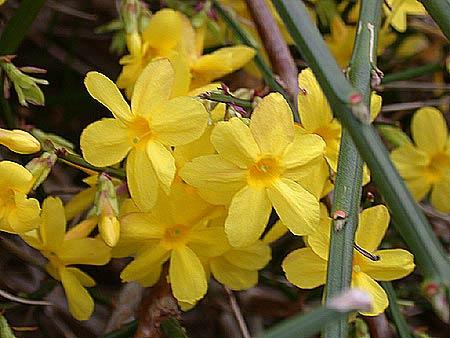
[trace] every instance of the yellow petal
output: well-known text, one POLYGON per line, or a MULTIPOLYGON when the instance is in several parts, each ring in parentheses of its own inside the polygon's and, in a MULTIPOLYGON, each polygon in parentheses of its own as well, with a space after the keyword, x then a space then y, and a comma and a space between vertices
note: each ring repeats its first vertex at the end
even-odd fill
POLYGON ((141 286, 146 287, 150 287, 157 283, 160 277, 162 270, 162 265, 153 265, 147 267, 146 275, 143 277, 137 280, 137 281, 141 286))
POLYGON ((66 220, 69 221, 82 212, 86 210, 91 206, 92 206, 95 198, 96 187, 90 187, 83 190, 72 197, 65 205, 65 212, 66 220))
POLYGON ((196 158, 191 162, 187 163, 180 172, 180 177, 193 187, 210 189, 214 191, 230 191, 237 192, 246 183, 246 171, 240 169, 233 164, 225 160, 218 155, 209 155, 196 158))
POLYGON ((374 121, 376 117, 377 117, 381 110, 382 104, 382 97, 374 92, 373 91, 371 95, 370 108, 370 115, 371 121, 374 121))
POLYGON ((68 303, 70 313, 78 320, 85 320, 89 319, 94 309, 94 304, 93 300, 87 291, 82 285, 76 276, 69 270, 62 268, 59 272, 68 303))
POLYGON ((31 173, 27 169, 20 165, 16 163, 8 161, 0 161, 0 190, 3 191, 11 189, 15 191, 20 192, 27 194, 32 186, 33 178, 31 173))
POLYGON ((302 125, 308 132, 314 132, 331 122, 333 116, 329 105, 313 73, 309 67, 300 72, 298 79, 300 90, 298 97, 298 108, 302 125))
POLYGON ((327 261, 329 255, 330 235, 332 223, 332 219, 328 215, 328 211, 326 207, 321 202, 320 207, 320 220, 314 232, 306 237, 306 242, 311 249, 319 256, 323 259, 327 261))
POLYGON ((146 277, 150 269, 156 269, 156 267, 160 266, 170 257, 170 253, 167 249, 160 245, 155 246, 151 247, 140 253, 135 258, 131 263, 127 265, 125 269, 122 271, 120 276, 123 281, 133 281, 141 279, 146 277))
POLYGON ((89 275, 77 268, 70 267, 66 267, 65 269, 76 277, 83 287, 92 287, 96 285, 95 280, 90 277, 89 275))
POLYGON ((111 256, 110 249, 101 239, 95 238, 84 238, 80 239, 66 240, 57 252, 59 259, 67 265, 76 264, 103 265, 109 261, 111 256))
POLYGON ((233 247, 241 247, 250 245, 259 239, 264 230, 269 218, 271 212, 272 206, 264 188, 256 188, 247 186, 242 189, 233 197, 225 224, 225 230, 230 243, 233 247))
POLYGON ((199 57, 191 67, 194 75, 194 87, 198 87, 206 84, 227 74, 229 74, 241 68, 252 59, 255 54, 255 49, 245 46, 240 45, 236 46, 222 48, 212 53, 199 57))
POLYGON ((226 122, 219 122, 214 128, 211 135, 211 141, 218 153, 225 159, 233 163, 244 170, 250 165, 256 161, 259 154, 259 149, 251 133, 249 128, 245 125, 243 121, 238 118, 233 118, 226 122))
POLYGON ((301 288, 307 289, 311 289, 319 286, 325 284, 326 278, 327 261, 321 258, 312 251, 311 248, 302 248, 292 252, 283 260, 282 267, 288 280, 295 285, 301 288))
POLYGON ((128 187, 133 200, 142 211, 148 211, 155 205, 157 197, 159 184, 158 183, 157 176, 149 159, 147 154, 144 149, 133 149, 130 153, 127 159, 126 171, 128 187))
POLYGON ((131 101, 132 112, 137 115, 150 115, 161 110, 166 103, 170 96, 174 79, 174 71, 170 63, 167 59, 158 59, 149 63, 142 72, 136 82, 131 101))
POLYGON ((356 233, 356 243, 367 251, 372 252, 376 250, 380 244, 385 235, 385 233, 388 227, 390 218, 388 210, 384 205, 379 205, 363 210, 359 217, 359 224, 356 233))
MULTIPOLYGON (((163 237, 164 233, 164 227, 156 223, 154 219, 152 219, 150 214, 146 213, 135 212, 122 216, 120 220, 121 224, 121 238, 129 240, 139 241, 153 239, 159 239, 163 237)), ((165 210, 166 214, 167 212, 166 208, 165 210)))
POLYGON ((118 220, 115 216, 105 216, 101 217, 98 226, 101 237, 108 246, 113 247, 117 244, 120 236, 120 224, 118 220))
POLYGON ((272 226, 269 231, 266 232, 262 240, 264 244, 269 244, 278 240, 279 239, 289 231, 287 227, 279 220, 272 226))
POLYGON ((244 290, 252 287, 256 285, 258 281, 258 272, 253 270, 249 270, 243 269, 231 263, 222 257, 218 257, 211 259, 210 264, 211 271, 215 279, 224 285, 233 290, 244 290))
POLYGON ((160 185, 166 194, 168 194, 174 178, 176 169, 175 164, 175 160, 171 152, 164 146, 158 142, 151 142, 151 141, 147 143, 146 150, 148 156, 151 162, 155 172, 161 184, 160 185))
POLYGON ((315 196, 310 193, 297 183, 291 180, 282 178, 282 179, 276 181, 268 189, 268 196, 281 220, 295 235, 305 235, 314 231, 319 221, 319 203, 315 196))
POLYGON ((271 258, 271 251, 269 246, 265 244, 261 241, 256 241, 256 242, 246 247, 240 248, 234 248, 225 253, 223 257, 232 264, 243 269, 252 270, 259 270, 263 268, 267 265, 271 258))
POLYGON ((328 193, 332 188, 330 180, 330 168, 327 162, 324 157, 320 157, 299 168, 287 169, 284 174, 284 177, 291 179, 297 182, 318 199, 322 197, 328 193), (329 185, 331 188, 328 190, 329 185))
POLYGON ((354 273, 352 277, 352 287, 361 289, 369 294, 372 298, 372 307, 371 311, 365 312, 360 313, 366 316, 375 316, 383 312, 388 307, 389 303, 386 293, 380 285, 370 277, 362 272, 354 273))
POLYGON ((177 97, 165 103, 164 108, 160 111, 151 115, 151 124, 157 140, 166 145, 176 146, 189 143, 199 138, 205 130, 208 120, 208 114, 202 104, 194 98, 188 97, 177 97))
POLYGON ((165 50, 175 48, 182 36, 182 21, 180 13, 171 9, 165 8, 152 15, 148 25, 142 35, 144 41, 154 48, 165 50))
POLYGON ((66 222, 64 210, 61 200, 58 198, 51 197, 47 197, 43 202, 41 218, 40 236, 45 247, 52 251, 56 251, 60 248, 63 243, 65 233, 66 229, 66 222))
POLYGON ((391 249, 387 250, 381 250, 373 252, 381 258, 377 261, 373 261, 361 255, 360 254, 359 263, 362 272, 366 273, 367 275, 376 280, 383 281, 389 281, 399 279, 404 277, 411 273, 414 269, 414 258, 412 254, 405 250, 399 249, 391 249))
POLYGON ((411 124, 411 128, 412 136, 418 148, 430 154, 434 154, 444 149, 447 143, 448 133, 446 122, 442 114, 438 109, 431 107, 425 107, 418 110, 414 115, 411 124))
MULTIPOLYGON (((191 78, 192 76, 190 70, 189 59, 182 53, 177 52, 173 51, 168 57, 173 68, 174 72, 174 80, 172 89, 170 97, 172 98, 180 96, 184 96, 188 94, 191 83, 191 78)), ((193 95, 189 94, 189 96, 197 96, 193 95)))
POLYGON ((87 162, 93 165, 101 167, 116 164, 123 160, 131 148, 131 143, 128 136, 128 132, 124 125, 119 120, 111 118, 107 118, 93 123, 87 126, 83 131, 80 138, 80 144, 83 155, 87 162))
POLYGON ((209 227, 207 228, 193 230, 189 235, 189 242, 188 246, 198 255, 204 257, 211 257, 218 256, 222 254, 229 249, 229 246, 223 227, 209 227))
POLYGON ((317 135, 310 134, 306 135, 296 134, 295 138, 293 143, 289 144, 286 149, 282 158, 285 167, 290 175, 295 175, 295 171, 302 171, 301 167, 310 162, 323 155, 325 148, 325 143, 322 138, 317 135))
POLYGON ((440 181, 434 184, 433 189, 431 195, 431 204, 438 210, 445 213, 450 213, 450 205, 449 201, 450 191, 450 174, 445 175, 440 181))
POLYGON ((172 251, 169 270, 170 281, 173 294, 177 300, 190 303, 194 303, 200 299, 206 294, 207 288, 207 282, 205 273, 202 264, 199 259, 192 250, 185 246, 182 246, 172 251))
POLYGON ((271 93, 262 99, 255 108, 251 117, 250 128, 255 140, 259 147, 262 154, 268 154, 281 155, 288 145, 294 141, 294 125, 292 113, 288 104, 281 94, 277 93, 271 93))
POLYGON ((22 130, 10 130, 0 129, 0 144, 4 145, 14 152, 22 154, 31 154, 39 151, 41 148, 39 141, 33 136, 29 133, 22 130))
POLYGON ((77 224, 70 228, 66 233, 64 237, 65 240, 78 239, 85 238, 97 227, 98 221, 98 216, 93 215, 89 217, 77 224))
POLYGON ((19 193, 14 193, 15 208, 10 209, 7 216, 7 220, 12 231, 11 232, 19 234, 29 231, 39 226, 39 219, 40 209, 39 202, 35 199, 31 198, 27 199, 25 194, 19 193))
POLYGON ((102 74, 97 72, 89 72, 86 76, 84 82, 87 89, 90 95, 110 110, 114 116, 116 118, 124 122, 131 120, 133 116, 129 106, 123 97, 116 85, 109 78, 102 74))

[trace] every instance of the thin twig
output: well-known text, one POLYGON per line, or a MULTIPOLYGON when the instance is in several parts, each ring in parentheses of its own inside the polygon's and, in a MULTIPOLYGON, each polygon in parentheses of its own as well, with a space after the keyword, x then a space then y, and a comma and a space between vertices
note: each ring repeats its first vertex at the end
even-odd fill
POLYGON ((0 289, 0 296, 14 302, 21 303, 21 304, 34 305, 46 306, 53 305, 51 302, 45 301, 41 301, 31 300, 19 297, 16 296, 11 294, 4 290, 0 289))
POLYGON ((391 83, 384 85, 382 85, 381 88, 382 90, 387 89, 397 89, 412 90, 410 89, 427 91, 442 90, 450 90, 450 85, 446 84, 438 84, 430 82, 405 81, 398 81, 396 82, 391 83))
POLYGON ((60 2, 59 2, 52 0, 47 0, 47 6, 52 9, 71 16, 83 19, 90 21, 96 21, 97 19, 97 15, 93 14, 86 13, 74 8, 68 6, 60 2))
POLYGON ((239 306, 235 297, 232 291, 228 287, 224 286, 224 288, 229 299, 230 305, 233 313, 238 323, 241 332, 243 337, 246 338, 251 338, 251 336, 246 324, 239 306))
POLYGON ((270 12, 264 0, 246 0, 247 5, 270 60, 273 69, 279 77, 297 110, 297 98, 299 90, 297 77, 298 73, 296 65, 285 40, 273 16, 270 12))
POLYGON ((428 106, 438 106, 450 103, 450 96, 446 96, 439 99, 426 100, 420 101, 401 103, 392 104, 388 105, 382 107, 381 111, 384 112, 391 112, 405 110, 412 110, 428 106))

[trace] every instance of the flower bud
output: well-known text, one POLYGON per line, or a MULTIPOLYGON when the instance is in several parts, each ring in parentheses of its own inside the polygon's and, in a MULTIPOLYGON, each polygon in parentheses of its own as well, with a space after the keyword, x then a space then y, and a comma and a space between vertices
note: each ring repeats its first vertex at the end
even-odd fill
POLYGON ((39 141, 33 136, 29 133, 22 130, 14 129, 16 130, 10 130, 0 129, 0 143, 16 153, 25 154, 29 154, 33 153, 38 152, 41 148, 39 141))
POLYGON ((53 153, 44 152, 40 157, 32 159, 25 167, 32 173, 33 177, 33 185, 32 189, 35 190, 39 185, 43 183, 48 176, 50 172, 57 160, 57 156, 53 153))
POLYGON ((116 245, 119 239, 120 233, 120 225, 117 216, 119 213, 119 209, 116 191, 111 178, 108 174, 102 173, 99 177, 97 183, 97 190, 94 207, 95 214, 99 217, 99 221, 98 225, 100 234, 106 244, 112 247, 116 245))

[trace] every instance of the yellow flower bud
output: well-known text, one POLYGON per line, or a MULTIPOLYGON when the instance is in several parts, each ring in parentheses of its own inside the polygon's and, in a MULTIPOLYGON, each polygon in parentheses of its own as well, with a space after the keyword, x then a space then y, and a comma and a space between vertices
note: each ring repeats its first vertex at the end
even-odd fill
POLYGON ((120 234, 120 224, 117 218, 113 215, 102 215, 99 222, 98 226, 100 234, 103 239, 108 246, 113 247, 117 244, 120 234))
POLYGON ((33 153, 38 152, 41 148, 39 141, 33 136, 27 132, 18 129, 14 130, 10 130, 0 129, 0 143, 16 153, 25 154, 29 154, 33 153))

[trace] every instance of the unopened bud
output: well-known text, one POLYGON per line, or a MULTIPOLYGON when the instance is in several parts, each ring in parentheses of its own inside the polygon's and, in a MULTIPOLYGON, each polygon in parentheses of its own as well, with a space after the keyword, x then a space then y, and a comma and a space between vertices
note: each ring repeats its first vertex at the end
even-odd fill
POLYGON ((45 181, 54 165, 56 162, 57 158, 56 154, 52 153, 44 152, 40 157, 32 159, 25 167, 30 171, 33 176, 33 190, 34 190, 45 181))
POLYGON ((16 129, 12 130, 0 129, 0 143, 16 153, 25 154, 30 154, 38 152, 41 148, 40 143, 36 138, 29 133, 25 131, 16 129))

